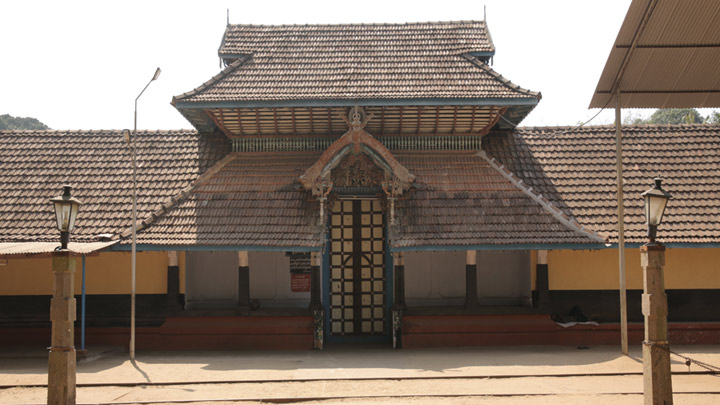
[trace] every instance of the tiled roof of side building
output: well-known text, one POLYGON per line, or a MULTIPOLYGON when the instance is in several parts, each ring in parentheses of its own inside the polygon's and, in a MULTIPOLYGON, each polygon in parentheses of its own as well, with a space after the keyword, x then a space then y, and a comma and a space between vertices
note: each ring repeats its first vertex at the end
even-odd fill
POLYGON ((485 22, 465 22, 396 24, 259 26, 245 25, 229 25, 219 54, 238 58, 220 74, 196 89, 176 97, 173 102, 180 108, 217 103, 227 103, 239 106, 254 102, 289 103, 299 100, 385 100, 492 99, 496 105, 502 104, 499 100, 513 100, 530 105, 538 102, 540 94, 519 87, 509 82, 476 57, 481 54, 491 55, 494 51, 485 22))
MULTIPOLYGON (((720 125, 636 125, 623 127, 623 152, 626 242, 643 244, 647 240, 641 193, 653 186, 652 178, 659 176, 664 179, 663 187, 673 195, 658 233, 658 240, 664 243, 720 243, 720 125)), ((537 128, 519 128, 514 133, 492 135, 483 139, 483 148, 529 185, 587 228, 609 235, 611 241, 617 242, 615 143, 615 128, 611 126, 594 126, 577 129, 557 127, 537 128)))
MULTIPOLYGON (((73 186, 72 194, 83 202, 71 237, 72 241, 96 241, 99 234, 119 234, 131 226, 132 168, 129 151, 119 130, 102 130, 88 131, 74 130, 70 131, 0 131, 0 242, 55 241, 59 238, 52 206, 49 199, 62 193, 61 185, 68 184, 73 186)), ((191 182, 229 152, 229 143, 223 135, 199 134, 194 131, 178 130, 174 131, 140 131, 137 140, 138 170, 138 218, 143 218, 191 182)))
POLYGON ((258 246, 283 248, 300 247, 319 248, 322 244, 322 228, 319 224, 319 203, 300 187, 298 177, 318 159, 320 153, 285 152, 281 153, 232 153, 210 170, 207 176, 203 176, 186 192, 176 198, 176 203, 144 220, 147 226, 139 231, 137 243, 163 245, 258 246))
POLYGON ((415 188, 397 202, 397 224, 393 227, 391 244, 398 248, 424 246, 517 245, 592 244, 596 245, 603 242, 603 237, 579 226, 570 218, 565 216, 548 201, 543 201, 517 181, 516 177, 496 165, 482 152, 398 153, 397 158, 416 175, 415 188))

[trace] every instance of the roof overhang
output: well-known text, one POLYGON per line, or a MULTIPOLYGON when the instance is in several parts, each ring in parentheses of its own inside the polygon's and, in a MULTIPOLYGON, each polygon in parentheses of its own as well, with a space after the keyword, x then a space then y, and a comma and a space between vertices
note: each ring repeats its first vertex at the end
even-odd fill
MULTIPOLYGON (((54 253, 59 246, 59 242, 4 242, 0 244, 0 257, 19 256, 19 255, 32 256, 45 256, 54 253)), ((68 250, 71 255, 83 255, 92 254, 115 244, 119 241, 107 241, 105 242, 72 242, 68 243, 68 250)))
POLYGON ((622 95, 620 107, 625 108, 720 108, 720 76, 717 71, 720 64, 720 4, 715 0, 697 0, 690 2, 683 0, 633 0, 608 58, 592 99, 589 108, 603 108, 613 104, 614 93, 619 90, 622 95))

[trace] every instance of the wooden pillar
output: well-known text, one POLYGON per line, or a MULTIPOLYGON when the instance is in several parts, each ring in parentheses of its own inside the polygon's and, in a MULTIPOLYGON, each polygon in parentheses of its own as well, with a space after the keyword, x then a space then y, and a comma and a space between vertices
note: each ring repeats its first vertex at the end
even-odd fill
POLYGON ((404 257, 402 252, 394 253, 394 274, 393 285, 394 289, 393 300, 393 307, 405 310, 407 309, 405 298, 405 276, 404 257))
POLYGON ((405 298, 405 277, 404 256, 402 252, 397 252, 393 254, 394 273, 393 274, 393 297, 392 318, 393 348, 402 348, 402 325, 403 313, 407 308, 405 298))
POLYGON ((319 252, 310 252, 310 265, 311 263, 310 272, 311 277, 310 281, 311 283, 310 298, 310 309, 317 309, 322 308, 321 288, 321 281, 320 268, 321 256, 319 252))
POLYGON ((69 251, 54 252, 52 258, 52 267, 54 275, 53 297, 51 301, 50 318, 52 323, 51 336, 51 345, 48 363, 48 404, 76 404, 76 353, 74 345, 74 322, 76 318, 76 301, 74 297, 74 284, 75 258, 71 256, 69 251))
POLYGON ((239 263, 238 272, 238 297, 236 311, 239 315, 245 315, 249 314, 250 304, 250 289, 249 270, 248 251, 239 251, 238 254, 239 263))
POLYGON ((319 350, 323 350, 324 340, 324 310, 322 305, 321 290, 321 269, 322 257, 321 252, 311 252, 310 256, 311 264, 311 292, 310 307, 313 317, 313 329, 314 333, 313 348, 319 350))
POLYGON ((547 250, 537 250, 536 280, 536 288, 537 308, 544 310, 551 310, 551 304, 549 292, 549 277, 548 273, 549 269, 547 260, 548 252, 547 250))
POLYGON ((177 251, 169 251, 168 254, 167 283, 167 312, 171 314, 182 310, 182 306, 180 302, 180 283, 179 268, 178 255, 177 251))
POLYGON ((641 247, 641 265, 643 269, 643 278, 644 292, 642 296, 642 310, 645 320, 645 339, 643 343, 643 364, 644 404, 673 404, 670 363, 670 357, 667 327, 667 299, 664 287, 664 278, 663 271, 665 246, 658 245, 646 245, 641 247))
POLYGON ((477 278, 477 267, 476 263, 477 257, 477 251, 468 249, 466 257, 466 293, 465 308, 470 309, 477 308, 479 305, 478 301, 477 278))

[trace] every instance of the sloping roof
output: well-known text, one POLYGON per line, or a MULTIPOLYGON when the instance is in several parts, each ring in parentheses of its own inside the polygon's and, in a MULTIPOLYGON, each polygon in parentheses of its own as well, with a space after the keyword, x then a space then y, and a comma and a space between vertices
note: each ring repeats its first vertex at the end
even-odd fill
MULTIPOLYGON (((98 234, 118 234, 131 226, 132 170, 128 150, 121 132, 116 130, 98 130, 94 131, 0 131, 0 242, 37 241, 59 241, 53 209, 48 199, 61 194, 61 185, 68 184, 73 186, 72 194, 82 201, 75 228, 71 235, 72 242, 96 242, 98 234)), ((229 151, 229 143, 222 135, 202 134, 193 131, 179 130, 175 131, 140 131, 137 140, 138 164, 138 218, 143 218, 172 196, 176 194, 229 151)))
POLYGON ((138 232, 138 243, 164 245, 255 246, 278 247, 322 247, 322 227, 318 225, 319 215, 319 203, 303 190, 297 180, 302 173, 318 159, 320 153, 286 152, 282 153, 233 153, 208 177, 199 181, 190 189, 174 198, 174 203, 144 221, 149 224, 138 232))
MULTIPOLYGON (((59 240, 50 242, 0 242, 0 257, 5 257, 22 255, 33 256, 53 253, 60 245, 59 240)), ((93 242, 80 243, 78 242, 72 242, 68 243, 68 249, 71 255, 78 255, 89 254, 106 248, 119 242, 117 240, 113 241, 93 242)))
MULTIPOLYGON (((623 127, 625 215, 625 237, 627 243, 643 243, 647 240, 641 193, 653 186, 652 179, 657 176, 664 178, 663 188, 673 195, 667 207, 663 221, 658 231, 658 241, 665 243, 720 243, 720 127, 711 125, 637 125, 623 127)), ((483 148, 535 190, 547 198, 582 225, 597 232, 610 235, 613 242, 617 242, 615 147, 615 128, 611 126, 597 126, 578 129, 557 127, 535 128, 519 128, 513 133, 491 135, 483 139, 483 148)))
POLYGON ((543 201, 533 192, 517 182, 517 177, 495 165, 482 153, 470 152, 425 152, 419 153, 405 152, 395 156, 416 175, 415 188, 397 202, 396 224, 392 229, 391 243, 394 247, 405 248, 424 246, 515 245, 540 244, 597 244, 603 242, 603 238, 573 223, 571 218, 565 216, 547 200, 543 201))
POLYGON ((237 58, 223 72, 196 89, 176 97, 173 101, 178 108, 223 106, 250 107, 297 105, 296 101, 319 100, 345 100, 348 106, 370 100, 381 106, 378 100, 426 100, 426 104, 433 105, 440 99, 487 100, 487 105, 536 104, 540 97, 539 93, 523 89, 504 79, 477 58, 481 55, 492 55, 494 49, 484 22, 463 21, 441 23, 334 25, 290 25, 278 26, 228 25, 220 52, 221 57, 237 58))
POLYGON ((674 108, 697 107, 720 107, 720 2, 714 0, 633 0, 610 53, 590 104, 590 108, 601 108, 607 105, 614 106, 611 93, 616 83, 621 92, 621 108, 674 108))

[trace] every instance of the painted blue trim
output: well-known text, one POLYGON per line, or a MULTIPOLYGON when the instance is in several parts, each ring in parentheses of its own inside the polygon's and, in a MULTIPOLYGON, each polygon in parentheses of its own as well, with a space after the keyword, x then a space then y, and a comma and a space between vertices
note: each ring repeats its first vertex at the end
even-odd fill
POLYGON ((389 339, 390 344, 392 341, 392 328, 393 330, 392 308, 394 297, 394 273, 393 256, 390 251, 389 236, 389 226, 386 213, 383 214, 384 227, 385 269, 385 303, 384 314, 385 318, 384 327, 384 336, 389 339))
POLYGON ((82 254, 82 275, 81 298, 81 350, 85 350, 85 337, 86 315, 86 256, 82 254))
POLYGON ((608 245, 599 243, 595 244, 589 243, 587 244, 503 244, 493 245, 489 244, 475 245, 432 245, 401 247, 391 247, 392 252, 432 251, 447 251, 470 250, 557 250, 561 249, 588 250, 605 249, 612 248, 613 245, 608 245))
MULTIPOLYGON (((313 252, 322 250, 321 246, 312 247, 302 246, 268 246, 246 245, 219 245, 215 246, 211 245, 165 245, 143 244, 138 244, 135 248, 139 251, 241 251, 284 252, 288 251, 297 252, 313 252)), ((110 247, 109 251, 130 251, 132 246, 116 244, 110 247)))
POLYGON ((252 55, 248 53, 242 54, 244 53, 218 53, 218 56, 222 59, 226 59, 233 58, 237 59, 247 57, 252 55))
POLYGON ((326 237, 325 246, 322 257, 322 303, 324 310, 324 321, 323 330, 324 336, 323 338, 324 342, 332 341, 330 328, 331 324, 331 311, 330 288, 330 246, 331 241, 330 234, 330 222, 331 218, 330 213, 326 213, 326 226, 325 233, 326 237))
MULTIPOLYGON (((392 252, 436 251, 480 250, 587 250, 618 249, 618 243, 606 244, 597 243, 599 244, 520 244, 498 245, 449 245, 445 246, 437 245, 416 246, 408 247, 391 247, 392 252)), ((720 243, 667 243, 663 245, 667 248, 720 248, 720 243)), ((626 243, 625 248, 638 248, 644 245, 644 243, 626 243)))
POLYGON ((356 99, 300 100, 278 100, 262 101, 258 100, 240 101, 210 101, 198 102, 178 101, 174 104, 177 109, 222 108, 259 108, 282 107, 342 107, 363 106, 432 106, 443 105, 498 106, 537 105, 540 99, 536 97, 528 96, 528 98, 432 98, 406 99, 356 99))
POLYGON ((494 51, 483 51, 481 52, 469 52, 466 54, 476 57, 493 57, 495 53, 494 51))

